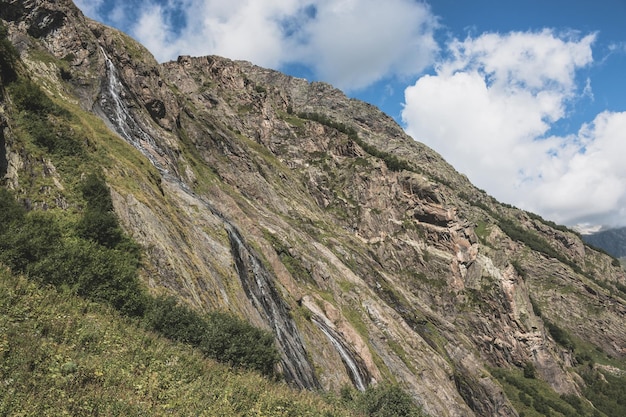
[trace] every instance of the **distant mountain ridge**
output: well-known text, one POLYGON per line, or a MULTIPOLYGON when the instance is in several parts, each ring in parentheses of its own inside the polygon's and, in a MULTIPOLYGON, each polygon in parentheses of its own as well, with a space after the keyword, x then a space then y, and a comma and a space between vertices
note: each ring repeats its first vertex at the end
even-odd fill
POLYGON ((593 233, 585 235, 581 235, 584 241, 596 247, 603 249, 608 253, 618 258, 626 257, 626 227, 618 228, 603 230, 593 233))

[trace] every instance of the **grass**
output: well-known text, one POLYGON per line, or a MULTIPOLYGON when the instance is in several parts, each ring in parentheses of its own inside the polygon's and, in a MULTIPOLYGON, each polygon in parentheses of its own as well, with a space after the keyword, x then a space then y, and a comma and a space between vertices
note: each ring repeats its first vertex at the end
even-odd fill
POLYGON ((562 416, 566 417, 605 416, 598 413, 588 403, 583 400, 578 401, 578 397, 565 395, 561 396, 554 391, 547 383, 538 379, 524 377, 522 370, 512 370, 500 368, 496 369, 492 369, 491 373, 499 380, 507 396, 515 408, 518 412, 520 416, 531 417, 549 416, 558 417, 562 416))
POLYGON ((169 341, 144 330, 137 321, 122 317, 108 307, 93 303, 52 288, 41 288, 23 278, 12 276, 4 267, 0 272, 0 382, 0 415, 44 416, 49 415, 174 415, 283 416, 350 416, 350 411, 326 402, 314 393, 294 391, 282 383, 272 381, 252 372, 238 371, 204 358, 201 353, 187 346, 169 341))

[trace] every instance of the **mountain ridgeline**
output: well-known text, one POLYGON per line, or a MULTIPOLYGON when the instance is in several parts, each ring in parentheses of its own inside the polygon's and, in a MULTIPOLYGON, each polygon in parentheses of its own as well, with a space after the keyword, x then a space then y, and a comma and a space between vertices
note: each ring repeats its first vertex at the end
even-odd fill
MULTIPOLYGON (((52 283, 58 291, 106 305, 141 326, 229 364, 255 369, 271 380, 278 379, 299 390, 335 393, 337 402, 362 401, 354 415, 507 416, 624 416, 626 410, 626 275, 615 259, 586 245, 576 233, 527 212, 500 203, 477 188, 429 148, 407 136, 391 118, 369 104, 351 99, 330 85, 298 79, 248 63, 217 57, 182 57, 159 65, 144 47, 126 35, 83 16, 69 0, 0 0, 1 35, 0 46, 0 174, 2 178, 2 235, 10 239, 0 244, 3 282, 20 273, 45 290, 52 283), (247 342, 234 349, 215 334, 245 336, 247 342), (404 405, 381 412, 380 404, 404 405), (250 353, 245 347, 257 344, 264 349, 250 353), (406 397, 416 408, 404 407, 406 397)), ((126 381, 98 376, 71 383, 64 395, 99 384, 124 390, 126 381)), ((16 296, 34 288, 23 283, 8 291, 4 283, 3 299, 45 299, 16 296)), ((272 415, 348 415, 335 411, 280 413, 286 401, 272 415)), ((63 378, 82 373, 81 363, 68 362, 63 378)), ((262 415, 262 409, 234 409, 232 415, 262 415)), ((156 398, 165 399, 168 387, 150 384, 156 398)), ((120 402, 135 407, 145 403, 128 393, 120 402)), ((192 409, 182 400, 175 405, 183 415, 192 409)), ((36 323, 40 309, 24 307, 36 323)), ((5 366, 0 384, 10 384, 5 366)))
POLYGON ((623 228, 616 228, 603 230, 587 235, 583 235, 583 239, 588 243, 604 250, 611 255, 620 258, 626 258, 626 228, 622 227, 623 228))

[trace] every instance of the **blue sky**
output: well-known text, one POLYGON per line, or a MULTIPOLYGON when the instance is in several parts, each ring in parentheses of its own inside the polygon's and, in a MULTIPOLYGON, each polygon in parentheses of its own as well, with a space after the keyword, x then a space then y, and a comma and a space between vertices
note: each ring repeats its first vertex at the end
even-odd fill
POLYGON ((413 138, 429 145, 478 186, 500 200, 566 225, 626 225, 626 165, 622 162, 626 144, 626 0, 537 1, 477 0, 470 1, 356 0, 78 0, 77 5, 92 18, 123 30, 146 45, 159 61, 171 60, 182 54, 199 55, 217 54, 234 59, 242 59, 304 78, 328 82, 345 91, 349 96, 371 102, 396 119, 413 138))

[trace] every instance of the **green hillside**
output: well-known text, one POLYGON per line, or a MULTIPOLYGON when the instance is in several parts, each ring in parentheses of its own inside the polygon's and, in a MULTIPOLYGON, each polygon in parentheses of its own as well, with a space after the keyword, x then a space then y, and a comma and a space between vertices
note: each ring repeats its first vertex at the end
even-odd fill
POLYGON ((138 321, 121 316, 112 309, 51 288, 41 288, 23 278, 13 276, 3 267, 0 273, 0 383, 0 415, 70 415, 74 416, 111 415, 219 415, 298 416, 351 415, 349 411, 327 403, 313 393, 294 391, 282 383, 273 382, 253 372, 238 371, 205 358, 200 352, 182 344, 169 341, 143 329, 138 321))
POLYGON ((360 394, 346 389, 341 398, 323 397, 313 392, 293 390, 284 383, 265 378, 257 373, 235 369, 205 358, 199 351, 181 343, 172 342, 144 329, 138 320, 121 316, 113 309, 49 287, 42 288, 22 277, 15 277, 4 268, 0 270, 0 357, 0 415, 41 416, 112 416, 116 415, 131 416, 192 415, 197 416, 339 416, 362 415, 419 416, 418 412, 408 405, 401 392, 394 387, 383 387, 360 394))

